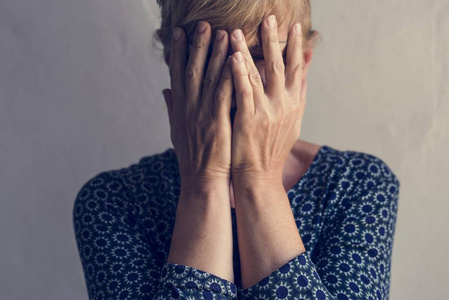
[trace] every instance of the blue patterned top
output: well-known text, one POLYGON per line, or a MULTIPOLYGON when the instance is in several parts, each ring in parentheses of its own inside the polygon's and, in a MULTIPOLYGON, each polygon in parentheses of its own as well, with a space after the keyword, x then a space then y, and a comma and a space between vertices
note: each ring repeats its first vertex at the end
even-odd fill
POLYGON ((235 283, 196 268, 167 262, 180 188, 180 181, 177 157, 172 148, 160 153, 142 158, 139 162, 126 168, 102 172, 86 182, 77 195, 73 209, 73 221, 76 239, 90 299, 329 299, 343 300, 348 299, 381 300, 389 297, 391 259, 400 184, 397 178, 383 161, 375 156, 361 152, 336 150, 328 146, 322 146, 304 175, 299 180, 287 193, 301 238, 307 251, 294 258, 252 287, 242 289, 241 282, 235 209, 231 207, 234 245, 234 263, 235 283))

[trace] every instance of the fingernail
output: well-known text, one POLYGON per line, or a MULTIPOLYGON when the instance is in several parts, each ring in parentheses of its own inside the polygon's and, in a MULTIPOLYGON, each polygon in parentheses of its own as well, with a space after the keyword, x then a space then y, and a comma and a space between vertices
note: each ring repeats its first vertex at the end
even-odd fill
POLYGON ((198 32, 200 33, 204 33, 207 27, 205 23, 203 22, 199 22, 198 25, 198 32))
POLYGON ((295 25, 295 30, 297 34, 301 35, 302 34, 301 25, 302 24, 298 23, 295 25))
POLYGON ((175 27, 173 30, 173 31, 172 35, 174 40, 179 40, 179 39, 181 36, 181 30, 179 28, 175 27))
POLYGON ((267 24, 269 28, 274 28, 274 27, 276 23, 276 17, 274 15, 270 15, 272 16, 268 17, 267 24))
POLYGON ((238 29, 234 32, 233 36, 234 34, 235 39, 239 41, 243 40, 243 35, 241 30, 239 29, 238 29))
POLYGON ((223 40, 224 36, 225 36, 224 32, 220 31, 217 31, 216 36, 217 40, 219 41, 223 40))
POLYGON ((242 54, 240 52, 236 52, 235 57, 238 62, 242 62, 242 54))

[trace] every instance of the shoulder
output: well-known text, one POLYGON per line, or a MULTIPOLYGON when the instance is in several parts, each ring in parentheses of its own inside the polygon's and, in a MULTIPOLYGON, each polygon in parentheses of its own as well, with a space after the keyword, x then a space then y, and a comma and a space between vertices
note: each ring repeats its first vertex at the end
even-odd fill
POLYGON ((400 182, 397 176, 383 159, 373 154, 352 150, 340 150, 326 145, 321 148, 316 161, 317 165, 314 169, 314 174, 315 183, 312 187, 312 193, 317 195, 323 211, 323 216, 326 220, 327 225, 324 231, 331 230, 337 224, 343 224, 352 220, 357 220, 371 227, 381 225, 394 226, 398 207, 400 182))
POLYGON ((173 148, 169 148, 165 150, 165 151, 141 158, 138 164, 134 166, 140 169, 149 175, 162 177, 166 179, 170 179, 175 176, 179 173, 177 157, 173 148))
POLYGON ((381 206, 389 207, 396 209, 399 195, 400 181, 396 175, 385 161, 376 155, 359 151, 351 150, 340 150, 327 146, 323 146, 320 150, 319 166, 316 167, 318 173, 321 167, 323 173, 327 179, 325 184, 327 193, 325 198, 328 204, 335 202, 335 204, 347 210, 354 206, 360 205, 367 202, 376 203, 381 206))
POLYGON ((81 187, 76 196, 74 207, 74 216, 82 208, 97 208, 98 206, 107 207, 125 207, 127 202, 129 202, 140 195, 145 195, 156 194, 167 187, 173 179, 176 168, 174 167, 176 156, 172 148, 165 150, 165 151, 141 158, 138 162, 122 168, 103 171, 88 179, 81 187))
POLYGON ((378 156, 364 152, 352 150, 341 150, 325 145, 319 151, 320 158, 322 163, 329 165, 338 176, 353 181, 361 181, 366 180, 397 182, 399 185, 399 179, 386 162, 378 156))
POLYGON ((390 199, 397 202, 400 184, 399 179, 386 162, 378 156, 368 153, 352 150, 341 150, 327 145, 323 145, 318 152, 312 163, 305 186, 312 194, 321 195, 323 204, 345 205, 354 201, 376 197, 390 199))

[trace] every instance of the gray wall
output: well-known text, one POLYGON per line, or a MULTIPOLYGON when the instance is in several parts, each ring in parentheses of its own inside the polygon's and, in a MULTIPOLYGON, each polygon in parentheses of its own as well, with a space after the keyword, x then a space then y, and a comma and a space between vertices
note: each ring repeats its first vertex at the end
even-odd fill
MULTIPOLYGON (((102 171, 129 166, 141 158, 171 147, 167 112, 161 90, 169 85, 167 69, 151 46, 152 33, 159 21, 154 1, 100 1, 0 0, 0 298, 5 299, 88 299, 72 227, 72 205, 77 192, 88 179, 102 171)), ((310 72, 308 100, 301 139, 343 150, 356 150, 377 155, 389 165, 401 181, 399 212, 393 255, 391 299, 448 299, 448 231, 449 203, 448 180, 449 161, 447 157, 449 112, 449 6, 448 0, 413 1, 320 0, 313 2, 313 23, 323 36, 323 42, 316 50, 310 72)))

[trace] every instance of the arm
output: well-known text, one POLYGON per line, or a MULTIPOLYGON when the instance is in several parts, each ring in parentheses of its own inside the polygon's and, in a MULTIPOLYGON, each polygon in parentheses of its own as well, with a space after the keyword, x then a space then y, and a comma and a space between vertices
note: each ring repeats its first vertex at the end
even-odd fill
MULTIPOLYGON (((399 182, 394 175, 386 175, 378 178, 368 176, 359 183, 351 177, 343 178, 345 182, 352 179, 356 188, 346 195, 323 204, 319 201, 323 206, 318 209, 326 219, 315 249, 309 249, 288 261, 288 256, 280 256, 279 266, 283 260, 288 262, 274 270, 268 275, 255 284, 238 292, 240 299, 252 299, 260 297, 270 297, 279 296, 279 298, 294 299, 302 298, 313 299, 388 299, 390 280, 391 258, 399 193, 399 182), (375 186, 370 184, 376 182, 375 186)), ((272 220, 271 225, 271 231, 275 231, 274 236, 284 234, 281 225, 272 220)), ((258 233, 244 223, 238 223, 238 228, 243 232, 254 231, 254 235, 266 235, 267 233, 258 233)), ((268 206, 267 211, 260 214, 260 219, 271 218, 273 206, 268 206)), ((256 203, 272 200, 259 193, 254 198, 256 203)), ((285 243, 277 241, 277 245, 264 243, 264 247, 282 248, 285 243)), ((247 255, 248 264, 242 261, 242 266, 250 265, 257 266, 252 257, 247 255)), ((373 163, 377 170, 388 169, 385 164, 373 163)), ((241 198, 235 203, 248 202, 253 202, 252 198, 241 198)), ((259 248, 257 244, 246 243, 244 247, 259 248)), ((242 274, 257 273, 252 270, 246 271, 242 267, 242 274)), ((257 278, 261 277, 263 272, 268 273, 267 269, 260 269, 260 274, 257 278)), ((249 249, 242 249, 240 253, 245 253, 249 249)), ((246 213, 246 217, 250 217, 251 213, 246 213)), ((279 254, 281 250, 272 250, 279 254)), ((261 255, 263 250, 258 250, 261 255)), ((262 261, 267 258, 262 257, 262 261)))
POLYGON ((171 89, 164 92, 168 111, 172 140, 178 160, 181 180, 181 191, 178 203, 176 220, 168 260, 164 266, 160 289, 156 294, 157 299, 167 299, 169 289, 177 297, 179 289, 196 286, 195 277, 204 278, 203 272, 215 274, 210 283, 201 285, 207 289, 206 294, 199 291, 191 297, 208 299, 230 297, 236 297, 236 289, 233 283, 233 253, 229 190, 231 157, 231 135, 230 110, 232 95, 232 84, 230 64, 226 62, 228 43, 227 33, 223 30, 217 31, 209 64, 207 60, 211 41, 211 26, 206 22, 199 22, 195 31, 193 51, 187 51, 187 38, 182 28, 175 28, 172 41, 170 64, 171 89), (187 270, 187 282, 178 284, 171 279, 166 278, 165 274, 172 274, 174 278, 184 275, 187 270))
POLYGON ((236 298, 236 287, 234 283, 233 267, 232 229, 230 210, 229 187, 219 183, 212 185, 205 185, 195 188, 189 184, 183 183, 178 203, 176 218, 171 244, 169 256, 163 268, 161 282, 155 295, 155 299, 166 299, 170 295, 192 296, 196 299, 212 299, 213 295, 217 299, 231 299, 236 298), (198 285, 198 276, 205 279, 202 285, 198 285), (200 287, 191 293, 192 286, 200 287), (183 274, 182 281, 176 278, 183 274), (206 273, 201 275, 202 271, 206 273))
MULTIPOLYGON (((82 187, 75 201, 73 211, 73 221, 76 240, 84 272, 89 299, 169 299, 173 298, 182 299, 236 299, 236 285, 222 278, 190 266, 169 263, 162 260, 160 246, 136 220, 131 211, 136 200, 131 198, 121 174, 113 172, 102 172, 90 180, 82 187)), ((217 264, 213 262, 205 267, 215 266, 223 262, 222 256, 217 264)), ((197 258, 189 256, 196 263, 202 263, 197 258)), ((199 210, 211 212, 215 210, 208 208, 199 210)), ((219 242, 226 239, 216 238, 214 242, 219 242)), ((201 222, 195 221, 198 226, 203 228, 201 222)), ((193 251, 188 251, 189 255, 194 255, 193 251)), ((216 246, 210 245, 206 249, 216 246)), ((203 257, 217 257, 208 255, 203 257)))
POLYGON ((239 250, 241 261, 241 267, 242 285, 244 289, 252 286, 295 257, 306 251, 303 244, 296 225, 288 198, 281 180, 277 182, 269 182, 249 180, 241 180, 237 178, 233 184, 234 188, 239 246, 239 250))
POLYGON ((232 282, 234 282, 233 267, 232 230, 229 193, 229 186, 220 182, 213 184, 209 183, 201 186, 194 186, 186 182, 182 183, 181 192, 178 203, 176 218, 171 244, 169 256, 166 262, 192 266, 216 275, 232 282))
POLYGON ((282 182, 282 175, 286 158, 300 135, 302 118, 305 109, 306 85, 303 75, 303 60, 301 27, 298 22, 289 32, 288 43, 285 49, 288 54, 285 63, 279 43, 275 16, 270 16, 262 22, 261 33, 265 63, 266 86, 264 85, 258 69, 250 54, 246 40, 241 30, 233 31, 231 43, 235 52, 232 62, 232 71, 236 94, 237 109, 233 126, 232 161, 232 173, 236 207, 237 226, 242 267, 242 284, 244 288, 252 285, 291 259, 306 251, 299 235, 282 182))

